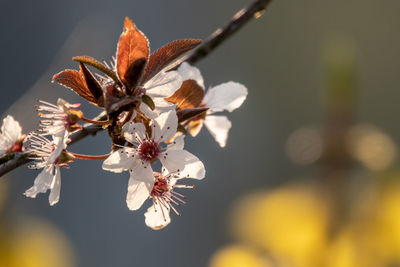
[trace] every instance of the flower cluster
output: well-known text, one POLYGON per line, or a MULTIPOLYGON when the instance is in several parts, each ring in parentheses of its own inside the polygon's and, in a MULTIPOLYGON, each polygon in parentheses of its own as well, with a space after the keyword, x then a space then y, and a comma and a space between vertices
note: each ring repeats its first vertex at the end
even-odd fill
MULTIPOLYGON (((229 82, 210 88, 205 92, 204 82, 199 70, 184 62, 174 71, 175 63, 182 55, 196 47, 202 41, 195 39, 175 40, 150 54, 148 38, 126 17, 123 30, 118 43, 116 56, 111 64, 102 63, 88 56, 81 56, 72 58, 79 63, 79 70, 64 70, 54 75, 53 81, 71 89, 87 101, 103 110, 104 117, 97 120, 87 119, 79 108, 80 104, 71 104, 59 98, 56 105, 40 100, 37 110, 41 119, 38 130, 29 134, 26 139, 28 157, 36 162, 28 167, 35 169, 43 169, 36 178, 33 186, 25 192, 26 196, 35 198, 38 193, 43 193, 50 189, 49 201, 50 205, 56 204, 60 198, 61 179, 60 168, 65 168, 76 159, 97 160, 104 160, 102 169, 116 173, 129 172, 128 190, 126 201, 129 209, 138 210, 147 199, 152 199, 152 204, 145 214, 145 224, 153 229, 161 229, 170 223, 170 210, 180 216, 177 206, 185 203, 183 195, 175 190, 182 188, 193 188, 181 181, 188 179, 203 179, 205 175, 205 168, 201 160, 184 148, 184 137, 189 134, 194 137, 200 132, 203 123, 221 147, 225 146, 231 123, 225 115, 214 115, 225 110, 230 112, 241 106, 247 95, 247 88, 238 83, 229 82), (112 142, 111 152, 106 155, 83 155, 66 150, 72 138, 71 134, 82 129, 81 121, 98 125, 107 130, 112 142), (95 69, 97 73, 92 73, 89 67, 95 69)), ((4 121, 1 130, 0 149, 2 154, 14 153, 23 151, 22 143, 25 137, 21 134, 21 127, 9 116, 4 121)))

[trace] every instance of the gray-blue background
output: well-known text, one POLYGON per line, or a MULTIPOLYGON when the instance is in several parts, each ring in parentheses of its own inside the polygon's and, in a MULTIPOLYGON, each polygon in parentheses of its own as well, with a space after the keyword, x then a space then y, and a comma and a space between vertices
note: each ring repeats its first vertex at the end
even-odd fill
MULTIPOLYGON (((321 1, 317 0, 274 0, 265 16, 249 24, 198 65, 201 69, 207 86, 232 80, 245 84, 249 90, 248 99, 240 109, 228 115, 233 123, 226 149, 220 149, 205 129, 197 139, 186 138, 187 148, 205 162, 207 176, 202 182, 194 182, 196 189, 187 193, 189 204, 182 209, 182 217, 173 216, 171 225, 161 231, 149 230, 144 223, 144 208, 134 213, 127 209, 125 202, 128 174, 118 175, 102 171, 100 162, 75 161, 69 170, 63 170, 60 202, 54 207, 48 207, 47 195, 41 195, 35 200, 25 198, 22 194, 33 182, 36 172, 21 168, 6 178, 12 183, 12 191, 8 200, 8 214, 17 217, 21 214, 45 217, 66 233, 77 255, 78 266, 205 266, 212 252, 230 240, 225 225, 232 202, 244 193, 262 186, 274 186, 292 178, 304 177, 312 173, 313 169, 293 166, 286 157, 284 150, 285 140, 293 130, 306 124, 322 122, 324 106, 320 48, 325 39, 335 33, 345 34, 354 40, 358 50, 360 89, 357 108, 357 120, 374 123, 390 134, 396 141, 400 141, 400 129, 398 125, 399 99, 400 38, 398 33, 400 2, 393 0, 376 1, 356 0, 321 1)), ((1 93, 0 112, 9 112, 22 121, 25 129, 33 130, 34 104, 36 98, 54 102, 59 95, 71 102, 81 101, 72 92, 60 86, 49 83, 53 74, 63 69, 78 67, 71 60, 71 56, 86 55, 108 60, 114 55, 124 17, 128 15, 148 37, 153 51, 169 41, 182 38, 205 38, 218 27, 224 25, 237 10, 247 5, 251 1, 179 1, 175 0, 143 1, 2 1, 0 11, 1 93)), ((72 151, 92 154, 109 152, 109 144, 104 133, 71 147, 72 151)), ((96 109, 84 104, 84 110, 88 117, 97 113, 96 109)))

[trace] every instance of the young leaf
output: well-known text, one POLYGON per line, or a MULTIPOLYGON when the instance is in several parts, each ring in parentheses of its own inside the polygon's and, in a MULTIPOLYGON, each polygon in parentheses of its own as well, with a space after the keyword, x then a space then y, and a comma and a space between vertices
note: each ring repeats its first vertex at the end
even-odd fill
POLYGON ((146 104, 148 106, 149 106, 150 109, 153 110, 155 109, 155 105, 152 99, 147 95, 143 95, 142 98, 142 102, 146 104))
POLYGON ((201 40, 197 39, 185 39, 181 40, 177 40, 167 44, 156 51, 150 55, 149 61, 146 67, 145 73, 143 77, 144 82, 149 80, 160 71, 170 63, 177 58, 186 52, 190 51, 192 49, 202 42, 201 40))
POLYGON ((96 103, 97 103, 97 100, 92 94, 88 88, 84 79, 83 74, 75 70, 64 70, 54 75, 52 79, 52 82, 56 82, 66 87, 71 89, 77 93, 77 94, 91 102, 96 103))
POLYGON ((132 92, 140 81, 148 59, 149 53, 149 48, 148 41, 146 37, 142 32, 138 30, 130 19, 126 16, 124 24, 124 29, 120 37, 117 49, 117 57, 116 64, 117 72, 118 76, 121 81, 128 89, 128 95, 132 92))
POLYGON ((198 85, 195 80, 187 80, 182 83, 182 84, 180 88, 171 96, 167 98, 165 98, 165 100, 172 103, 177 104, 177 109, 179 110, 198 107, 201 103, 204 97, 204 92, 203 88, 198 85))
POLYGON ((101 86, 92 74, 86 67, 84 64, 80 63, 80 70, 83 75, 86 82, 87 87, 93 96, 96 100, 96 104, 97 102, 97 101, 103 94, 101 86))
POLYGON ((110 69, 100 62, 93 58, 88 56, 77 56, 72 58, 75 61, 89 65, 97 69, 105 74, 111 78, 117 83, 119 83, 118 77, 117 76, 114 71, 110 69))

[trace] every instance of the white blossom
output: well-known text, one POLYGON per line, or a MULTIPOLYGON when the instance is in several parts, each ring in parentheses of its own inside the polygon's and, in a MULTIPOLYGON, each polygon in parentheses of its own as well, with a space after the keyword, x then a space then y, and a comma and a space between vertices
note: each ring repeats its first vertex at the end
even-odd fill
POLYGON ((178 123, 175 109, 162 114, 151 122, 151 137, 147 132, 145 126, 141 123, 129 123, 123 126, 123 132, 125 139, 133 145, 132 147, 123 147, 113 152, 103 163, 103 169, 117 173, 128 170, 130 171, 130 175, 127 198, 127 205, 132 210, 137 210, 149 196, 154 182, 153 171, 151 165, 155 161, 160 160, 165 169, 171 172, 178 172, 188 177, 195 177, 204 178, 205 174, 205 169, 203 163, 195 156, 189 152, 183 149, 184 145, 183 135, 177 138, 171 143, 166 146, 162 146, 163 142, 173 137, 177 130, 178 123))
POLYGON ((59 201, 61 182, 60 166, 65 166, 67 163, 72 161, 71 157, 65 150, 67 143, 67 134, 54 136, 52 141, 41 135, 36 133, 32 133, 28 135, 28 140, 30 144, 30 148, 29 152, 34 156, 30 157, 38 162, 27 167, 34 169, 43 169, 36 178, 33 186, 24 193, 27 197, 35 198, 38 193, 44 193, 50 189, 49 200, 50 205, 54 205, 59 201))
POLYGON ((10 115, 9 115, 5 118, 4 118, 1 126, 0 141, 0 156, 4 155, 5 154, 11 152, 21 151, 22 149, 22 143, 25 136, 22 133, 22 129, 18 121, 17 121, 10 115))
MULTIPOLYGON (((231 82, 224 83, 208 89, 203 100, 204 106, 209 108, 204 119, 200 123, 197 127, 197 130, 192 132, 193 136, 197 135, 201 128, 203 122, 211 134, 221 147, 225 147, 229 131, 232 125, 227 116, 221 115, 212 115, 215 113, 225 111, 231 112, 241 106, 247 97, 247 88, 242 84, 230 81, 231 82)), ((199 70, 185 62, 178 68, 178 71, 185 80, 190 79, 195 80, 204 90, 204 85, 203 78, 199 70)))
MULTIPOLYGON (((188 177, 180 172, 170 173, 164 170, 162 174, 154 172, 154 183, 149 197, 152 199, 152 206, 148 208, 145 214, 145 222, 147 226, 155 230, 161 229, 168 225, 171 222, 170 213, 171 210, 179 216, 181 215, 176 207, 186 203, 185 200, 185 196, 180 193, 176 192, 175 189, 180 188, 193 188, 193 186, 185 185, 176 183, 183 178, 187 178, 188 177)), ((195 178, 199 179, 199 177, 190 177, 195 178)))

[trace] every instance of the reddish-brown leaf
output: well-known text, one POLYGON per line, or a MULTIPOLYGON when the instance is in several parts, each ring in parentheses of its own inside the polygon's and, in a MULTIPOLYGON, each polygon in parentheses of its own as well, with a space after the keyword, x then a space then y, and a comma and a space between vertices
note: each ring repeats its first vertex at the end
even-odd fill
POLYGON ((149 48, 148 41, 146 37, 141 31, 137 29, 132 21, 126 16, 124 24, 124 29, 120 37, 117 50, 117 60, 116 64, 118 76, 122 83, 128 87, 128 94, 133 91, 136 86, 140 82, 149 54, 149 48))
POLYGON ((82 73, 84 77, 87 87, 91 93, 92 95, 96 100, 96 102, 103 94, 101 86, 94 76, 93 75, 86 67, 83 63, 80 63, 80 73, 82 73))
POLYGON ((85 79, 82 73, 75 70, 70 70, 68 69, 54 75, 52 79, 52 82, 56 82, 66 87, 71 89, 77 93, 77 94, 91 102, 95 103, 98 101, 97 100, 92 94, 88 88, 86 84, 85 79))
POLYGON ((199 107, 204 97, 204 92, 203 88, 198 85, 195 80, 187 80, 182 83, 182 84, 180 88, 171 96, 167 98, 165 98, 165 100, 175 104, 177 104, 177 110, 184 109, 199 107))
POLYGON ((190 51, 192 49, 202 42, 201 40, 197 39, 185 39, 181 40, 177 40, 167 44, 156 51, 150 55, 149 61, 146 67, 145 73, 143 77, 143 81, 147 81, 150 79, 170 63, 177 58, 186 52, 190 51))

